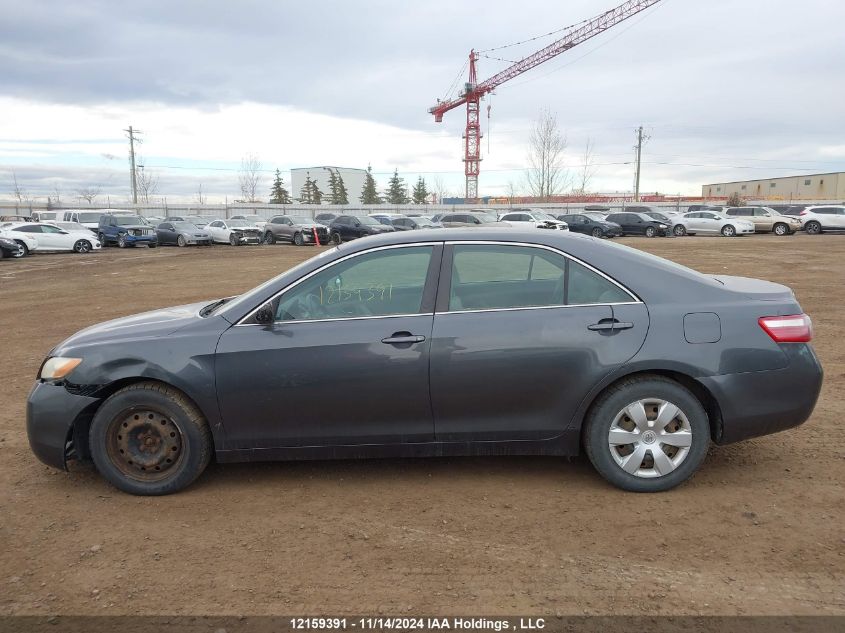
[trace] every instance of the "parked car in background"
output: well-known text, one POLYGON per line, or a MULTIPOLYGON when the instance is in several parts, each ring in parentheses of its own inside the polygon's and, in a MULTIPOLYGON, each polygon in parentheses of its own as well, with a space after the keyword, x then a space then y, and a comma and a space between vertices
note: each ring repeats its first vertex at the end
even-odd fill
POLYGON ((405 213, 406 217, 416 218, 418 217, 427 219, 432 221, 433 214, 414 211, 405 213))
POLYGON ((42 223, 17 223, 7 227, 10 234, 26 234, 34 237, 37 242, 37 248, 39 252, 48 251, 71 251, 79 253, 87 253, 93 250, 99 250, 101 246, 101 241, 87 229, 74 231, 67 231, 52 224, 42 223))
POLYGON ((323 212, 318 214, 313 218, 316 222, 328 227, 334 219, 340 216, 340 214, 332 212, 323 212))
POLYGON ((816 206, 810 206, 803 210, 800 215, 803 223, 803 227, 806 232, 814 235, 829 231, 845 231, 845 205, 818 205, 816 206))
POLYGON ((644 212, 648 217, 661 223, 666 224, 669 228, 665 234, 669 237, 676 235, 675 230, 679 225, 675 218, 680 218, 680 214, 673 213, 665 213, 661 211, 653 210, 644 212))
POLYGON ((596 212, 587 212, 578 214, 562 214, 557 216, 558 219, 566 222, 570 231, 590 235, 597 238, 605 237, 610 238, 624 235, 621 226, 613 222, 608 222, 603 214, 596 212))
POLYGON ((733 237, 741 235, 747 235, 755 233, 755 225, 747 219, 732 217, 712 211, 697 211, 674 218, 675 224, 674 231, 677 236, 702 234, 721 235, 727 237, 733 237))
POLYGON ((246 245, 254 245, 261 244, 263 233, 261 229, 255 225, 243 219, 230 219, 224 220, 220 219, 212 222, 204 227, 205 231, 209 233, 214 243, 227 243, 233 246, 246 245))
POLYGON ((266 222, 263 228, 263 241, 267 244, 274 244, 279 241, 292 243, 298 246, 306 244, 322 244, 328 244, 329 240, 328 227, 315 221, 309 217, 299 216, 277 215, 266 222))
POLYGON ((25 252, 19 243, 14 240, 0 237, 0 259, 9 258, 19 258, 25 256, 25 252))
POLYGON ((165 245, 169 244, 184 247, 190 245, 211 245, 211 235, 206 230, 198 228, 193 223, 182 221, 183 222, 176 221, 174 222, 162 222, 156 228, 156 234, 159 245, 165 245))
POLYGON ((392 226, 392 220, 396 218, 400 218, 407 217, 403 214, 395 213, 370 213, 369 216, 375 219, 384 225, 388 226, 392 226))
POLYGON ((590 205, 585 205, 584 210, 585 213, 599 213, 603 215, 607 215, 611 212, 611 208, 609 206, 597 204, 592 204, 590 205))
POLYGON ((165 221, 165 218, 162 216, 143 216, 144 220, 154 227, 156 227, 161 223, 165 221))
POLYGON ((624 235, 642 235, 650 238, 658 236, 665 236, 670 229, 668 224, 655 220, 644 213, 622 212, 617 213, 612 213, 606 216, 605 220, 619 225, 624 235))
MULTIPOLYGON (((487 231, 441 230, 436 237, 409 232, 382 235, 327 251, 237 297, 143 313, 89 327, 56 344, 42 364, 26 403, 28 443, 38 460, 63 470, 70 456, 92 459, 99 473, 120 490, 139 495, 165 495, 195 482, 216 454, 217 462, 406 456, 538 454, 569 457, 584 452, 599 474, 616 487, 635 492, 663 492, 687 481, 705 461, 711 443, 727 444, 796 427, 811 416, 823 383, 822 369, 811 345, 812 327, 790 288, 759 279, 706 275, 636 249, 558 231, 493 228, 487 231), (334 406, 327 406, 327 383, 334 406)), ((716 476, 741 486, 756 473, 751 459, 716 476)), ((619 499, 617 504, 637 506, 642 499, 619 499)))
POLYGON ((5 222, 28 222, 32 221, 31 216, 16 215, 0 215, 0 223, 5 222))
POLYGON ((28 221, 35 222, 55 221, 57 213, 56 211, 32 211, 30 217, 28 221))
POLYGON ((423 216, 417 216, 413 217, 399 217, 393 219, 392 224, 395 230, 399 231, 414 230, 438 228, 443 228, 440 224, 435 223, 423 216))
POLYGON ((249 215, 245 215, 239 214, 237 215, 233 215, 228 219, 239 219, 244 220, 262 229, 263 229, 267 221, 267 219, 262 216, 255 214, 249 215))
POLYGON ((396 230, 391 226, 387 226, 381 223, 377 220, 367 215, 341 215, 334 219, 329 226, 330 239, 335 244, 340 244, 343 242, 367 236, 390 232, 396 230))
POLYGON ((500 227, 509 226, 514 226, 508 222, 499 222, 493 214, 482 212, 463 212, 459 213, 448 213, 436 220, 439 223, 444 227, 452 228, 457 227, 477 227, 486 226, 490 227, 496 225, 500 227))
POLYGON ((773 233, 780 236, 789 235, 801 229, 801 221, 793 217, 783 215, 773 208, 764 206, 743 206, 741 207, 728 207, 725 211, 725 215, 750 221, 755 227, 755 231, 759 233, 773 233))
POLYGON ((10 228, 13 225, 19 225, 21 223, 3 223, 0 227, 0 237, 13 240, 21 247, 21 256, 25 256, 38 249, 38 241, 34 234, 17 231, 13 232, 10 228), (9 228, 4 228, 5 224, 9 224, 9 228))
POLYGON ((550 215, 544 211, 535 209, 516 209, 503 214, 499 218, 499 223, 503 222, 516 227, 529 226, 540 229, 563 230, 569 230, 567 223, 550 215))
POLYGON ((122 248, 138 246, 148 246, 154 249, 157 245, 157 240, 155 229, 147 224, 139 215, 128 215, 105 214, 100 217, 98 232, 99 240, 104 248, 112 243, 122 248))
POLYGON ((88 210, 70 209, 72 210, 62 210, 56 212, 55 223, 70 222, 80 225, 89 230, 96 235, 99 230, 99 223, 100 217, 104 214, 103 210, 92 211, 88 210))

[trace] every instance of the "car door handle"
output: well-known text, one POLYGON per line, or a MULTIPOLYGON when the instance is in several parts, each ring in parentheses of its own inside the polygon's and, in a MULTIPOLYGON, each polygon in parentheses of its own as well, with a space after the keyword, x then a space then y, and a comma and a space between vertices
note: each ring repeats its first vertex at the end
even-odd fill
POLYGON ((635 324, 628 322, 621 322, 614 320, 603 320, 598 323, 593 324, 588 326, 588 329, 592 331, 613 331, 633 328, 635 324))
POLYGON ((425 341, 425 336, 419 335, 415 335, 405 332, 396 332, 392 336, 382 339, 382 343, 394 345, 399 344, 408 344, 419 343, 425 341))

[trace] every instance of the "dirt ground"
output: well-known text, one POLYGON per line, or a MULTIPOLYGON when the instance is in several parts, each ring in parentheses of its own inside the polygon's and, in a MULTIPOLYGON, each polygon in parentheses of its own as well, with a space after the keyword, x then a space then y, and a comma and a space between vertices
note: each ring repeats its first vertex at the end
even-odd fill
POLYGON ((25 432, 25 400, 41 361, 53 344, 93 323, 154 308, 238 293, 317 252, 293 246, 106 251, 89 255, 42 255, 0 263, 0 540, 0 614, 462 614, 845 614, 845 476, 845 339, 842 322, 845 299, 845 236, 791 237, 628 239, 622 241, 706 272, 760 277, 790 285, 817 327, 815 346, 827 373, 821 399, 811 420, 797 430, 712 450, 700 472, 686 485, 664 494, 640 495, 619 492, 596 475, 585 458, 461 458, 214 465, 186 492, 163 498, 136 498, 111 489, 90 466, 76 464, 68 474, 40 464, 29 450, 25 432))

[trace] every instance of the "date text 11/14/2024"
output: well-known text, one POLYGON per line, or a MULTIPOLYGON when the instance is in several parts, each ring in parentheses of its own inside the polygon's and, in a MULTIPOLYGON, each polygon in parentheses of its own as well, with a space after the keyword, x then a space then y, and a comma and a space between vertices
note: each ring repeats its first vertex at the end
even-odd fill
POLYGON ((362 630, 437 631, 443 630, 476 631, 541 630, 545 629, 545 620, 541 618, 519 618, 512 620, 477 617, 379 617, 350 618, 342 617, 295 617, 290 619, 291 630, 302 630, 321 631, 358 629, 362 630))

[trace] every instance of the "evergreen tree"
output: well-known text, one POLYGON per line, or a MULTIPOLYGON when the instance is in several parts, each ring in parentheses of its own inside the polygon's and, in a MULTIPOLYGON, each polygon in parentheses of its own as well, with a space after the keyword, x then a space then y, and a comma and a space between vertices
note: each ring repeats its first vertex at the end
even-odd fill
POLYGON ((343 179, 341 175, 338 170, 336 173, 337 201, 334 201, 334 193, 333 196, 333 204, 338 204, 345 205, 349 204, 348 192, 343 179))
POLYGON ((303 204, 314 204, 314 183, 310 177, 310 173, 306 173, 306 179, 301 189, 300 194, 300 202, 303 204))
POLYGON ((368 166, 367 173, 365 177, 365 182, 359 199, 361 203, 370 205, 375 204, 380 204, 382 201, 377 192, 375 180, 372 175, 371 166, 368 166))
POLYGON ((319 189, 316 181, 312 181, 312 188, 311 192, 312 200, 312 204, 318 205, 322 204, 322 198, 324 194, 319 189))
POLYGON ((337 201, 338 197, 338 193, 337 176, 335 172, 329 168, 329 180, 328 185, 329 189, 328 194, 329 194, 330 204, 339 204, 337 201))
POLYGON ((274 204, 281 204, 285 205, 292 203, 289 192, 284 187, 284 183, 281 177, 279 169, 276 169, 274 181, 271 190, 269 203, 274 204))
POLYGON ((427 204, 429 194, 426 187, 425 180, 420 176, 416 184, 413 189, 412 196, 414 204, 427 204))
POLYGON ((388 182, 388 186, 385 192, 385 197, 390 204, 406 204, 410 201, 407 195, 404 181, 398 174, 398 169, 396 169, 393 175, 388 182))

